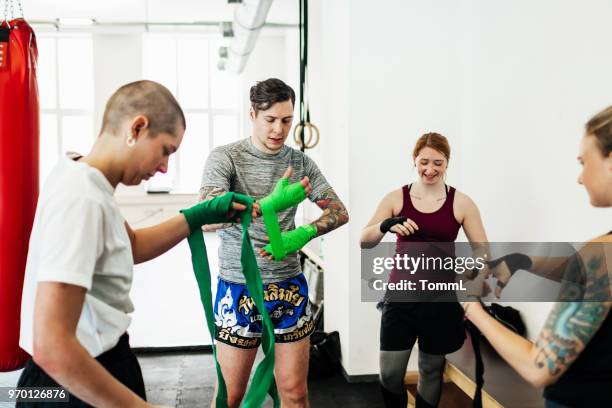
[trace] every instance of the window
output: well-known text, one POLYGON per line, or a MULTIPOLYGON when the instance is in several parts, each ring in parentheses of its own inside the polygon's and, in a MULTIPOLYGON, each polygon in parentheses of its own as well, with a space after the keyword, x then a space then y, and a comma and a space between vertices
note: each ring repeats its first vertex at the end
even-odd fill
POLYGON ((238 75, 217 70, 217 53, 222 41, 217 36, 191 35, 146 34, 143 39, 143 77, 162 83, 176 96, 185 113, 187 122, 187 130, 180 149, 171 158, 168 173, 164 175, 158 174, 148 182, 147 191, 170 191, 181 193, 195 193, 199 190, 203 166, 209 153, 214 147, 239 140, 241 136, 241 129, 239 125, 241 100, 238 75))
MULTIPOLYGON (((218 35, 185 33, 177 34, 148 33, 143 35, 142 50, 135 49, 137 61, 141 56, 143 69, 142 77, 160 82, 169 88, 177 98, 186 113, 187 131, 181 147, 171 158, 168 173, 164 175, 158 174, 147 183, 147 191, 170 191, 180 193, 198 193, 202 170, 208 154, 214 147, 236 141, 242 137, 240 80, 237 75, 217 70, 217 52, 223 40, 218 35)), ((82 154, 88 153, 95 139, 94 111, 103 110, 103 105, 94 105, 96 86, 94 82, 94 43, 91 33, 41 33, 38 37, 38 78, 41 111, 40 154, 40 179, 42 183, 58 160, 66 151, 76 151, 82 154)), ((115 73, 110 70, 96 74, 96 78, 112 77, 115 73)))
POLYGON ((41 112, 40 133, 40 180, 42 184, 60 156, 67 151, 76 151, 82 154, 88 153, 94 141, 93 116, 93 97, 94 93, 93 72, 93 43, 90 35, 72 35, 44 34, 37 39, 38 53, 38 80, 41 112))

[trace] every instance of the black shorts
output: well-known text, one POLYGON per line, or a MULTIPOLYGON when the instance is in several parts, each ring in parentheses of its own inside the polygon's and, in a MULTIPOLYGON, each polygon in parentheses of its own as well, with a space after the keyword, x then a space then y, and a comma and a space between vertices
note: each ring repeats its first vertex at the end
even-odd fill
MULTIPOLYGON (((146 396, 144 382, 140 366, 136 358, 129 345, 129 338, 126 332, 120 339, 116 346, 97 357, 96 360, 103 365, 110 374, 127 387, 142 398, 146 400, 146 396)), ((60 385, 30 359, 23 370, 17 384, 18 387, 60 387, 60 385)), ((45 402, 21 402, 16 404, 16 408, 25 407, 55 407, 59 408, 86 407, 91 407, 68 392, 69 398, 69 402, 59 402, 55 403, 45 402)))
POLYGON ((380 350, 385 351, 398 351, 411 349, 418 338, 419 349, 427 353, 441 355, 451 353, 461 348, 465 339, 464 316, 463 310, 460 304, 456 302, 397 302, 395 303, 385 303, 382 313, 380 337, 380 350))

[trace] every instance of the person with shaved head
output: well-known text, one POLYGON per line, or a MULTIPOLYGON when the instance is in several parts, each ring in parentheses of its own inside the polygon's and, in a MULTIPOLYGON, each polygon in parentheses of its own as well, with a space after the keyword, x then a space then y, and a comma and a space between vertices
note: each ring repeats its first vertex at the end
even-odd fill
MULTIPOLYGON (((159 256, 188 236, 193 228, 199 228, 213 217, 202 210, 207 203, 202 203, 158 225, 133 231, 122 217, 113 196, 117 184, 136 185, 158 173, 167 171, 169 158, 180 146, 186 126, 184 114, 176 99, 163 85, 150 81, 139 81, 122 86, 111 97, 106 106, 101 130, 90 152, 84 157, 62 158, 50 174, 41 191, 30 240, 22 300, 20 346, 31 355, 18 381, 18 387, 64 387, 70 400, 62 407, 148 407, 141 369, 129 345, 127 330, 134 307, 129 297, 134 265, 159 256)), ((227 198, 223 212, 216 215, 215 221, 224 220, 235 221, 237 211, 247 208, 227 198)), ((32 406, 39 403, 18 402, 17 406, 32 406)))

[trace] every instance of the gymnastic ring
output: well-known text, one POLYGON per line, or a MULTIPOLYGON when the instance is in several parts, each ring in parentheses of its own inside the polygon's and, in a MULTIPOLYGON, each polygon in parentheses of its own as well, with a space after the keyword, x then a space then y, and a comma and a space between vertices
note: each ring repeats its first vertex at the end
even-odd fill
MULTIPOLYGON (((306 123, 300 123, 295 127, 294 132, 294 142, 299 146, 301 146, 301 139, 299 135, 302 129, 306 123)), ((308 139, 303 143, 307 146, 309 145, 312 139, 312 131, 308 131, 308 139)))
POLYGON ((304 122, 306 123, 301 123, 295 126, 293 134, 294 141, 297 145, 301 147, 302 143, 299 137, 299 133, 301 132, 302 128, 308 128, 308 139, 304 143, 304 148, 309 149, 314 148, 319 142, 319 131, 317 127, 313 124, 309 122, 304 122), (315 138, 315 142, 311 144, 312 139, 314 134, 315 138))

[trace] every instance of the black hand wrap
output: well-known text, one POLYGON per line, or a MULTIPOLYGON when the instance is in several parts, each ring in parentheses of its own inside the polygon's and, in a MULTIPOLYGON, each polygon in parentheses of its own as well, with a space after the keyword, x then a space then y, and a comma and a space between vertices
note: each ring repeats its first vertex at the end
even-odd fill
MULTIPOLYGON (((531 259, 527 255, 519 253, 512 253, 491 261, 487 262, 488 266, 493 268, 500 264, 501 262, 505 262, 512 276, 518 270, 528 270, 532 267, 532 263, 531 259)), ((497 282, 497 286, 504 288, 507 284, 498 280, 497 282)))
POLYGON ((527 255, 519 253, 513 253, 488 262, 487 262, 490 267, 494 268, 502 262, 506 263, 512 275, 518 270, 528 270, 532 267, 532 263, 531 259, 527 255))
POLYGON ((404 216, 400 216, 396 217, 392 217, 387 219, 382 222, 380 226, 380 230, 383 234, 389 232, 390 228, 396 224, 400 224, 406 221, 408 217, 404 216))

